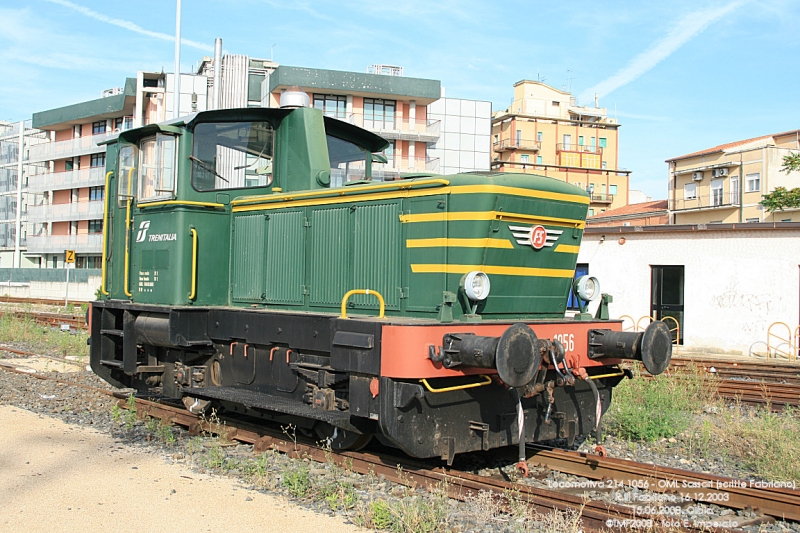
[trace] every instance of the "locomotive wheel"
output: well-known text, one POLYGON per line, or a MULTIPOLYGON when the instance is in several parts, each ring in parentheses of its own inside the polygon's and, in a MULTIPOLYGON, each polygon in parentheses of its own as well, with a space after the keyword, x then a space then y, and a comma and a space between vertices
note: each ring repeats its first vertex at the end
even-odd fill
POLYGON ((318 422, 314 428, 319 438, 325 443, 329 445, 332 450, 343 451, 347 450, 352 451, 357 451, 362 449, 369 443, 372 438, 372 434, 360 434, 352 431, 348 431, 325 422, 318 422))

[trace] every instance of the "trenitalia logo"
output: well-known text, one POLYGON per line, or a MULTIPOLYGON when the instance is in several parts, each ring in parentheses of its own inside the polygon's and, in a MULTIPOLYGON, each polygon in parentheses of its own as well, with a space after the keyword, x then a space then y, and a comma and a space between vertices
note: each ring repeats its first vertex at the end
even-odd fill
POLYGON ((136 242, 144 242, 148 230, 150 225, 150 221, 142 221, 140 224, 136 239, 136 242))

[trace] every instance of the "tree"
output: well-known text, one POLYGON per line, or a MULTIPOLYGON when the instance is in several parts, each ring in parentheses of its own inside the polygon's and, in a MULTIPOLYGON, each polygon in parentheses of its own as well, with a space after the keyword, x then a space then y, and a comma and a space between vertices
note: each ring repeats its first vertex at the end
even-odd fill
MULTIPOLYGON (((772 193, 764 194, 760 203, 767 211, 771 213, 777 210, 782 210, 786 208, 800 208, 800 187, 789 189, 782 187, 776 187, 772 193)), ((784 155, 783 162, 782 171, 787 173, 800 170, 800 152, 784 155)))

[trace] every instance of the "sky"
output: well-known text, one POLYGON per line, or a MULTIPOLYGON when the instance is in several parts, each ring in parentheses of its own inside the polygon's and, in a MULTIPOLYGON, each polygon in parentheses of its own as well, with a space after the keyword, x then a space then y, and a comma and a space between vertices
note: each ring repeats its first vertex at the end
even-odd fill
MULTIPOLYGON (((748 0, 580 1, 564 3, 536 0, 493 2, 481 0, 405 0, 398 2, 363 0, 182 0, 181 72, 192 72, 203 56, 212 56, 215 37, 222 38, 224 52, 274 60, 283 65, 363 72, 373 63, 404 66, 405 76, 440 80, 448 97, 491 101, 494 111, 509 107, 515 82, 525 79, 539 80, 577 96, 580 104, 592 104, 596 92, 601 106, 620 122, 620 167, 631 171, 631 187, 656 199, 667 198, 667 170, 666 159, 732 141, 800 128, 800 103, 797 62, 800 50, 800 2, 793 0, 748 0)), ((37 112, 98 98, 102 90, 121 86, 139 70, 173 72, 176 2, 160 0, 129 2, 86 0, 0 0, 0 120, 25 120, 37 112)))

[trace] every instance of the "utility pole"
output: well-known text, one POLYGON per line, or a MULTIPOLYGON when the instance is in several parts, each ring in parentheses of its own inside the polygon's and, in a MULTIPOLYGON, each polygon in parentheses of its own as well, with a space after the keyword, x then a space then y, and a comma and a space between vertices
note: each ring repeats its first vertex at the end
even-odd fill
POLYGON ((181 28, 181 0, 176 0, 176 23, 175 46, 174 84, 174 105, 173 118, 179 117, 180 113, 179 107, 180 101, 180 42, 181 38, 180 34, 181 28))

